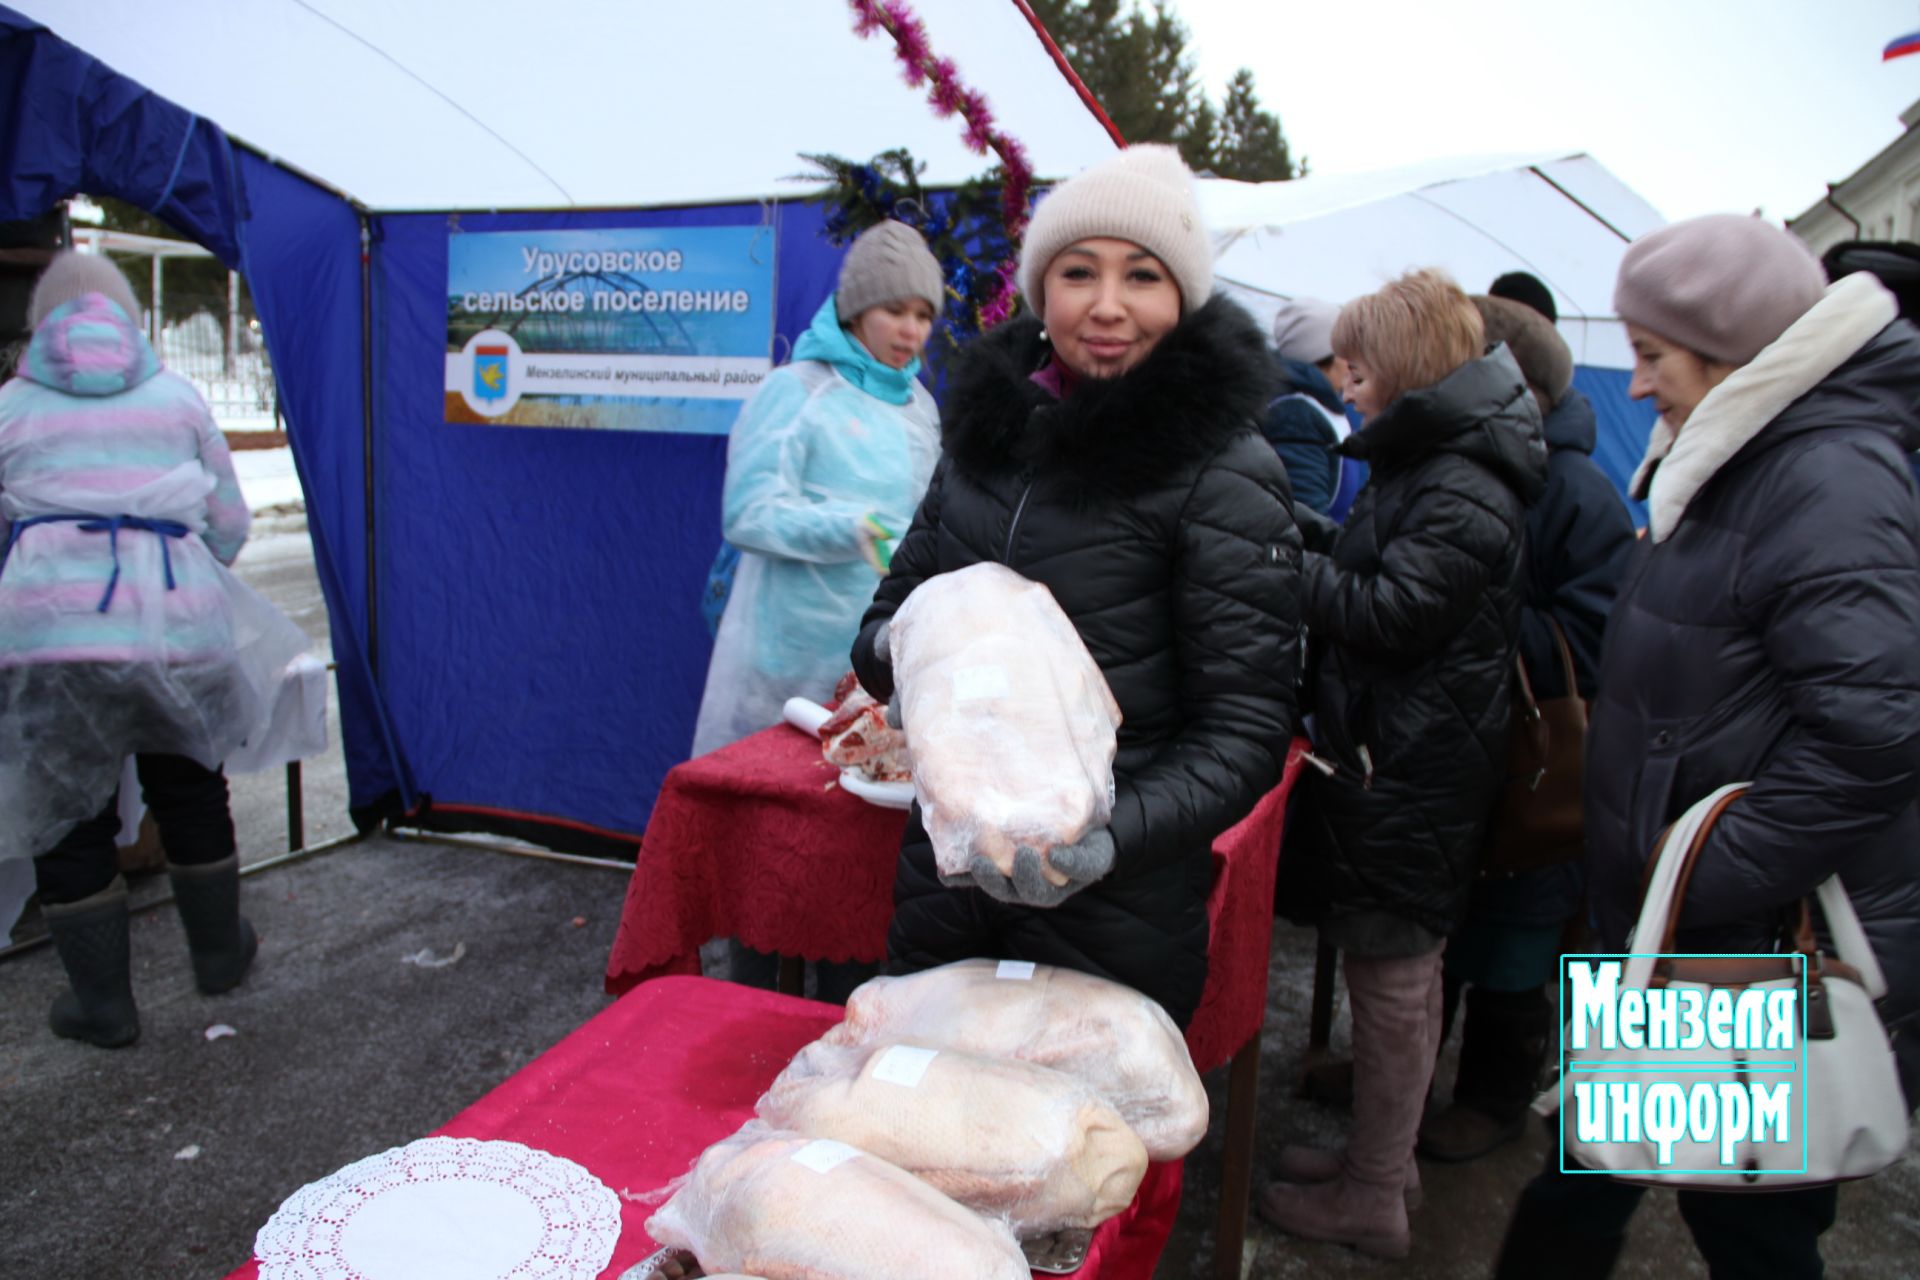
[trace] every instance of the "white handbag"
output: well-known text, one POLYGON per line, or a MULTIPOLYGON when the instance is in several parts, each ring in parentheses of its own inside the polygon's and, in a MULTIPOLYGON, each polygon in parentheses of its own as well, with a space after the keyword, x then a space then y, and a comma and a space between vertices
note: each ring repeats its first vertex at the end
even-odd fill
MULTIPOLYGON (((1590 1019, 1586 1046, 1578 1049, 1571 1019, 1562 1036, 1567 1074, 1534 1105, 1542 1115, 1560 1108, 1564 1160, 1632 1182, 1737 1191, 1786 1190, 1870 1176, 1901 1158, 1907 1149, 1909 1116, 1888 1039, 1873 1001, 1886 991, 1884 976, 1837 875, 1818 886, 1817 894, 1838 958, 1819 953, 1807 900, 1802 899, 1792 948, 1774 956, 1655 959, 1673 953, 1680 908, 1693 865, 1717 817, 1747 788, 1745 783, 1724 786, 1690 808, 1660 842, 1618 991, 1665 991, 1680 1006, 1706 1010, 1716 988, 1722 1004, 1748 991, 1751 1010, 1764 1010, 1767 993, 1793 993, 1793 1045, 1680 1049, 1598 1045, 1590 1019), (1782 1080, 1793 1083, 1785 1105, 1739 1112, 1757 1084, 1776 1105, 1782 1080), (1662 1081, 1676 1084, 1689 1104, 1677 1125, 1673 1091, 1665 1091, 1655 1109, 1651 1089, 1662 1081), (1799 1005, 1802 963, 1806 965, 1804 1010, 1799 1005)), ((1582 1014, 1577 998, 1569 998, 1573 1017, 1582 1014)), ((1767 1025, 1758 1011, 1749 1028, 1767 1025)), ((1772 1008, 1786 1010, 1784 994, 1772 1008)))

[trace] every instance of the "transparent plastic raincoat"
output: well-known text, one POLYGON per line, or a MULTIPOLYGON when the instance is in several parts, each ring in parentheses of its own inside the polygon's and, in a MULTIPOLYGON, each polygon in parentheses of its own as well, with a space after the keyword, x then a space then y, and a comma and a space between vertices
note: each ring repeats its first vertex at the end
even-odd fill
POLYGON ((162 368, 146 338, 118 306, 100 294, 89 294, 53 310, 36 330, 14 376, 0 392, 0 673, 0 859, 45 853, 72 824, 100 812, 120 780, 123 758, 138 751, 184 755, 212 769, 265 724, 281 673, 307 646, 306 634, 228 571, 251 522, 223 438, 193 385, 162 368))
POLYGON ((723 535, 743 554, 715 643, 693 746, 698 756, 778 722, 786 699, 799 695, 824 702, 849 666, 849 650, 879 579, 864 553, 860 527, 870 517, 897 536, 904 533, 930 479, 939 449, 937 408, 916 377, 919 361, 897 371, 872 358, 840 325, 830 296, 795 347, 793 362, 771 373, 732 428, 723 501, 723 535))

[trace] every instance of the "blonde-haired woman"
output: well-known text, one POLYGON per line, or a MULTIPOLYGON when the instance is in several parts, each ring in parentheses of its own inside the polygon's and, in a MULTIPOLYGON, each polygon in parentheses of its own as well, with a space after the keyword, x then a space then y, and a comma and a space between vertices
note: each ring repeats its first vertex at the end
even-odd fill
POLYGON ((1321 664, 1314 699, 1317 753, 1335 768, 1330 776, 1312 775, 1288 857, 1308 870, 1311 911, 1325 938, 1343 951, 1353 1019, 1354 1121, 1345 1152, 1286 1147, 1259 1206, 1266 1220, 1296 1235, 1348 1244, 1379 1257, 1403 1257, 1411 1244, 1404 1200, 1439 1029, 1442 943, 1463 914, 1489 808, 1504 775, 1508 694, 1524 581, 1523 531, 1526 506, 1544 486, 1547 465, 1538 409, 1518 365, 1504 346, 1483 354, 1484 330, 1478 309, 1444 273, 1417 270, 1344 307, 1334 328, 1333 348, 1350 366, 1345 395, 1366 420, 1342 448, 1370 464, 1370 476, 1342 529, 1305 516, 1304 616, 1321 664))

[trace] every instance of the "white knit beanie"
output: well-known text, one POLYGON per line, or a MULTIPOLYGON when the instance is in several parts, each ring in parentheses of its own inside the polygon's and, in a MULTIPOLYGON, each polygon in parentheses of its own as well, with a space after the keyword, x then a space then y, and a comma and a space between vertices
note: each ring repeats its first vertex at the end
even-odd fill
POLYGON ((1030 308, 1044 315, 1044 272, 1058 254, 1079 241, 1110 237, 1136 244, 1152 253, 1166 266, 1180 289, 1183 317, 1205 304, 1212 289, 1212 246, 1193 191, 1192 176, 1174 147, 1157 144, 1137 144, 1065 181, 1040 201, 1026 235, 1020 263, 1020 286, 1030 308))
POLYGON ((141 310, 128 279, 111 260, 103 256, 68 250, 55 255, 34 285, 29 302, 29 327, 36 328, 54 309, 89 293, 101 293, 119 306, 136 326, 140 324, 141 310))
POLYGON ((945 284, 940 266, 919 231, 897 220, 883 220, 860 234, 844 259, 835 292, 836 312, 842 323, 849 323, 871 307, 910 298, 925 299, 938 317, 945 300, 945 284))

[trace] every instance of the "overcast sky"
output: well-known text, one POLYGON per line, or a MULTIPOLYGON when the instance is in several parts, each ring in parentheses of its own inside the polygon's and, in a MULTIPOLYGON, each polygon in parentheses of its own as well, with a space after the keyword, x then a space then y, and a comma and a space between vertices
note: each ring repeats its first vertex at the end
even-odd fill
POLYGON ((1253 68, 1264 106, 1278 114, 1296 157, 1305 154, 1316 172, 1354 172, 1445 156, 1565 150, 1588 152, 1671 219, 1711 212, 1760 210, 1775 220, 1797 215, 1903 131, 1898 114, 1920 97, 1920 53, 1882 65, 1879 52, 1891 39, 1920 30, 1920 3, 1910 0, 1617 0, 1599 4, 1533 0, 1174 0, 1204 78, 1215 97, 1238 66, 1253 68))

